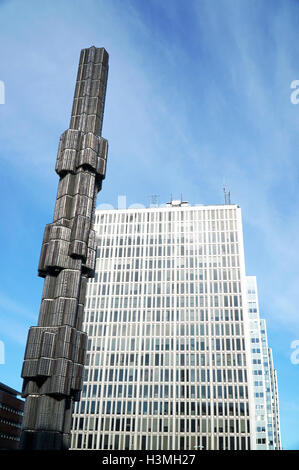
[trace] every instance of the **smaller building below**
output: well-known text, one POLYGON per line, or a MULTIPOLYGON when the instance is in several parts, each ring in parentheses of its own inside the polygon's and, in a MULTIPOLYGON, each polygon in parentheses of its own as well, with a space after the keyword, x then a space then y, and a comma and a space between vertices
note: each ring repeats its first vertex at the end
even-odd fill
POLYGON ((0 382, 0 450, 14 450, 18 449, 24 408, 24 401, 18 398, 19 392, 0 382))

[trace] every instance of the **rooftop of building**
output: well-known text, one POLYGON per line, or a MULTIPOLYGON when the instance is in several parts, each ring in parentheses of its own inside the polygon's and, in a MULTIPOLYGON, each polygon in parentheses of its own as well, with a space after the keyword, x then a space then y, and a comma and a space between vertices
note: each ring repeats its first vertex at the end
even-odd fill
POLYGON ((179 200, 172 200, 168 202, 161 204, 156 204, 154 203, 149 206, 146 206, 140 203, 132 204, 127 207, 126 204, 126 198, 121 196, 118 200, 118 204, 116 208, 111 204, 100 204, 96 209, 97 212, 108 211, 136 211, 141 210, 145 211, 154 210, 168 210, 174 208, 187 208, 192 210, 197 208, 208 209, 226 209, 239 208, 239 205, 230 203, 230 204, 225 203, 223 204, 212 204, 208 205, 204 204, 191 204, 187 201, 179 200))
POLYGON ((7 393, 11 395, 16 397, 17 396, 22 394, 18 391, 0 382, 0 391, 6 392, 7 393))

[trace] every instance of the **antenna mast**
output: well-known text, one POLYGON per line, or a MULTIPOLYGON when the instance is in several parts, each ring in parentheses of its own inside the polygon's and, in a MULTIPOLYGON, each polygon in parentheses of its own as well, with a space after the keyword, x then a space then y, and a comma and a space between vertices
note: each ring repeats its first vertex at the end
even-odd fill
POLYGON ((224 201, 225 205, 230 205, 231 203, 230 191, 227 192, 225 187, 223 187, 224 197, 224 201))

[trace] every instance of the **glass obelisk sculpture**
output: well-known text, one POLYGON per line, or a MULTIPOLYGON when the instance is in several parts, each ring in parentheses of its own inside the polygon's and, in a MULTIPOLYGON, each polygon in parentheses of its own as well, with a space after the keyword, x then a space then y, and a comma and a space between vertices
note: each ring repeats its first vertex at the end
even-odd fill
POLYGON ((22 396, 26 399, 20 445, 20 449, 68 449, 70 442, 70 431, 73 402, 79 399, 82 385, 87 336, 82 330, 83 313, 87 279, 94 276, 96 253, 96 240, 93 226, 97 195, 105 175, 108 142, 101 136, 108 70, 108 54, 104 48, 92 47, 81 52, 70 126, 61 136, 59 146, 56 167, 56 171, 60 178, 59 182, 53 222, 46 226, 42 246, 38 271, 39 275, 45 278, 38 324, 29 330, 22 372, 23 384, 22 396))

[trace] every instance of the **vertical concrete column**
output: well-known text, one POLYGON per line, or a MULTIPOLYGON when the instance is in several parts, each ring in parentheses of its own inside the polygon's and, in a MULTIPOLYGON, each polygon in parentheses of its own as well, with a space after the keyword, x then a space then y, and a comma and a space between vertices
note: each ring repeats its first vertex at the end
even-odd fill
POLYGON ((56 167, 56 171, 60 178, 58 188, 53 220, 45 229, 38 270, 39 276, 45 278, 39 317, 37 326, 30 328, 28 336, 22 372, 23 383, 22 396, 26 399, 20 445, 20 449, 46 449, 59 450, 68 449, 70 445, 70 432, 73 401, 79 400, 82 387, 87 339, 87 335, 82 331, 83 313, 87 279, 94 276, 96 253, 96 241, 93 226, 97 194, 105 177, 108 143, 101 136, 108 71, 108 55, 104 48, 92 47, 81 51, 70 125, 60 138, 56 167))

